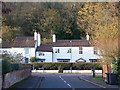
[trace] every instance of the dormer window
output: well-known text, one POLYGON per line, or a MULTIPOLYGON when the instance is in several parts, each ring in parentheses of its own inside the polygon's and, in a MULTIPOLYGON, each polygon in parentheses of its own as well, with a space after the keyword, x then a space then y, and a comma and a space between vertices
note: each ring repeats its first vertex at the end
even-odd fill
POLYGON ((71 49, 68 49, 67 53, 71 53, 71 49))
POLYGON ((60 53, 60 50, 59 49, 55 49, 55 53, 60 53))
POLYGON ((83 54, 83 48, 81 47, 79 47, 79 54, 83 54))

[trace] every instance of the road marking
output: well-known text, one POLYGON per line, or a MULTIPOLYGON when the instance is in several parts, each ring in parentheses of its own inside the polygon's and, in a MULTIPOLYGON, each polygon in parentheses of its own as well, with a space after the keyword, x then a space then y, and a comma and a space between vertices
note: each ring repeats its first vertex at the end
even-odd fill
POLYGON ((67 83, 65 80, 63 81, 66 83, 67 83))
POLYGON ((72 86, 70 84, 66 84, 70 87, 72 86))
POLYGON ((63 79, 64 83, 65 83, 71 88, 74 90, 75 90, 75 89, 71 87, 71 85, 66 82, 61 76, 59 76, 62 81, 63 79))

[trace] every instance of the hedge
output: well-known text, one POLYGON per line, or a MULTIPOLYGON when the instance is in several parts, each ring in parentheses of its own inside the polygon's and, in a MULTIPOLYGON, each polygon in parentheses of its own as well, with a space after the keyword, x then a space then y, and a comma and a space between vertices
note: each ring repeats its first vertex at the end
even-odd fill
POLYGON ((34 69, 38 70, 43 68, 45 70, 58 70, 62 68, 64 70, 70 70, 70 69, 72 65, 72 70, 91 70, 93 68, 97 70, 101 70, 102 69, 102 65, 98 63, 31 63, 29 64, 34 66, 34 69))

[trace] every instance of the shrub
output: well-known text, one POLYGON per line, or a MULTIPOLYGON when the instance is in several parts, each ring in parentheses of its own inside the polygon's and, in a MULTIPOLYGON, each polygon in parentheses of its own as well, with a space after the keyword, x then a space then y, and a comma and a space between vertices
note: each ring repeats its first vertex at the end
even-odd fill
POLYGON ((12 70, 10 71, 18 70, 19 68, 19 64, 11 64, 11 68, 12 70))
POLYGON ((6 59, 8 58, 3 58, 2 63, 2 74, 5 74, 11 71, 12 70, 11 65, 11 63, 6 59))
POLYGON ((33 57, 31 59, 30 57, 30 62, 36 62, 40 59, 33 57))
POLYGON ((30 62, 37 62, 37 59, 35 57, 31 57, 33 58, 30 58, 30 62))

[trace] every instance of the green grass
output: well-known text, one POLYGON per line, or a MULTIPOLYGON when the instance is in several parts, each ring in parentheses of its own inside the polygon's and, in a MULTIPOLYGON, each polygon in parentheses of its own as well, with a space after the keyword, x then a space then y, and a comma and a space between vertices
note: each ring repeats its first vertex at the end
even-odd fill
POLYGON ((97 76, 94 78, 92 77, 94 76, 90 76, 90 78, 96 79, 95 80, 103 81, 102 76, 97 76))
POLYGON ((24 79, 12 85, 10 88, 14 88, 19 85, 22 84, 22 83, 30 78, 30 76, 29 76, 24 79))

